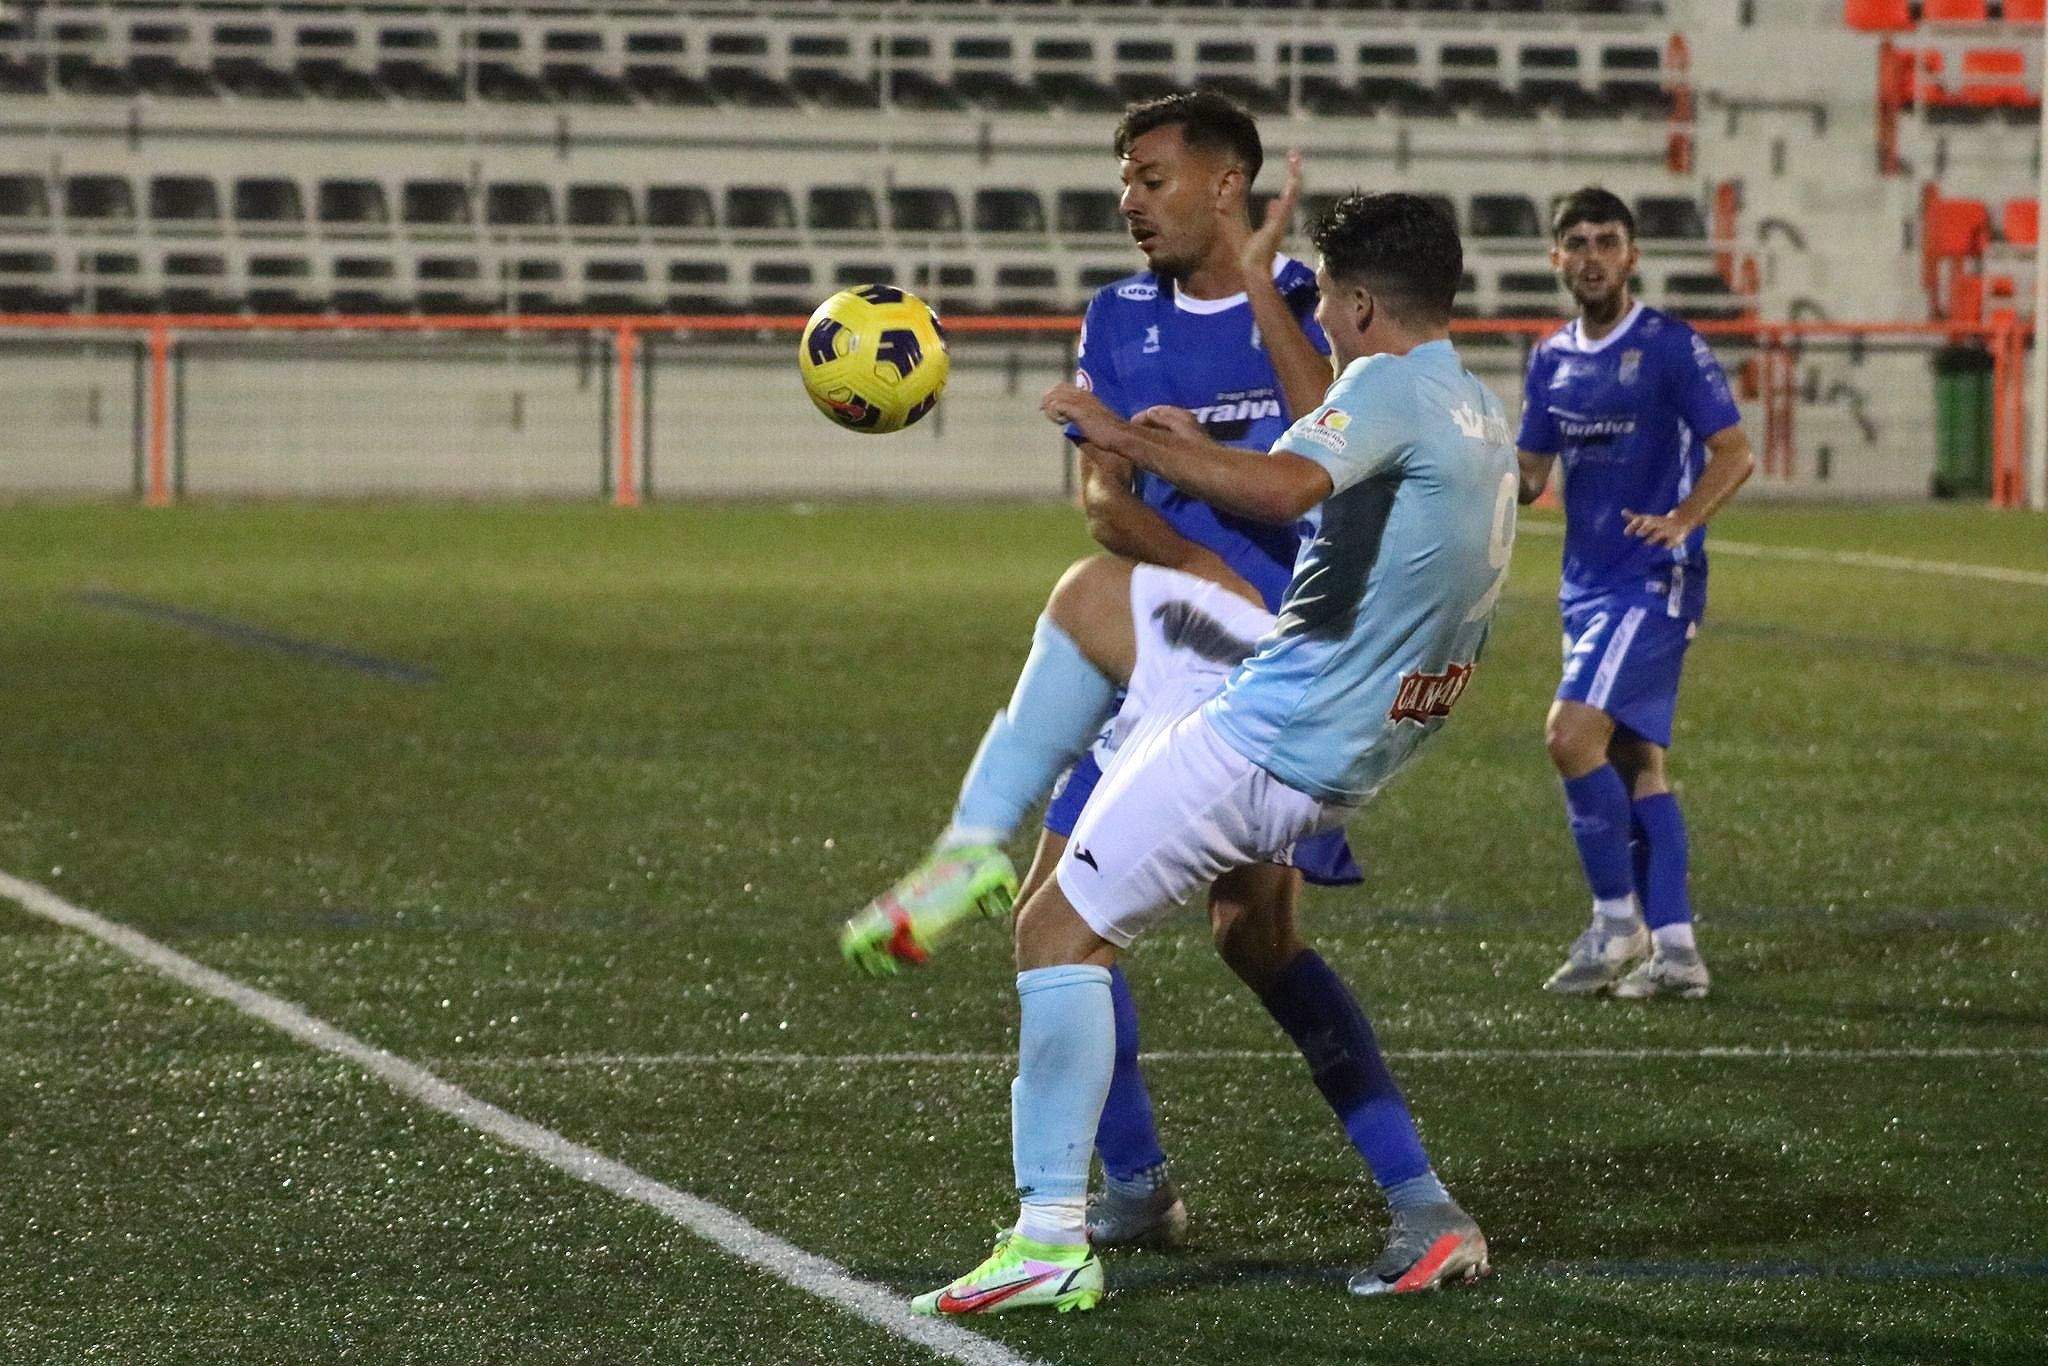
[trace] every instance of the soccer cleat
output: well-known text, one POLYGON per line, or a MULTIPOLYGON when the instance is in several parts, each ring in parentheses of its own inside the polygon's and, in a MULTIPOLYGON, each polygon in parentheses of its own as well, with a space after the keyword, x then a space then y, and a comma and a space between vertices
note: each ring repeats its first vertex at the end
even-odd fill
POLYGON ((925 962, 934 945, 967 918, 1001 916, 1011 909, 1019 884, 1009 857, 997 847, 985 845, 936 851, 846 923, 839 938, 841 952, 849 962, 873 975, 888 975, 925 962))
POLYGON ((1612 986, 1634 961, 1650 950, 1650 934, 1641 921, 1632 921, 1628 929, 1619 931, 1609 929, 1604 919, 1596 917, 1595 922, 1574 941, 1566 961, 1543 985, 1545 990, 1566 995, 1595 994, 1612 986))
POLYGON ((1372 1264, 1352 1275, 1347 1288, 1355 1295, 1407 1294, 1434 1289, 1451 1282, 1471 1282, 1491 1273, 1487 1244, 1477 1224, 1456 1203, 1444 1202, 1395 1213, 1385 1249, 1372 1264))
POLYGON ((1710 976, 1699 953, 1694 949, 1659 947, 1650 958, 1637 966, 1613 987, 1613 996, 1623 999, 1644 999, 1664 995, 1690 1000, 1704 998, 1710 990, 1710 976))
POLYGON ((1061 1313, 1094 1309, 1105 1293, 1101 1261, 1087 1244, 1069 1246, 1039 1243, 1007 1230, 1000 1234, 990 1255, 977 1268, 942 1288, 913 1298, 911 1308, 915 1314, 956 1316, 1002 1312, 1023 1308, 1051 1308, 1061 1313))
POLYGON ((1133 1246, 1166 1249, 1180 1246, 1186 1239, 1188 1212, 1177 1188, 1169 1176, 1146 1195, 1129 1195, 1111 1186, 1089 1197, 1085 1224, 1090 1242, 1098 1247, 1133 1246))

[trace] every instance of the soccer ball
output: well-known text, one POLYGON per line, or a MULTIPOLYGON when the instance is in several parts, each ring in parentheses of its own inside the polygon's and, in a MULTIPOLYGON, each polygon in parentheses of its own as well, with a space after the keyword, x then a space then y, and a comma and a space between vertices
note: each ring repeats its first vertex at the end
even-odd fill
POLYGON ((830 420, 852 431, 875 434, 896 432, 918 421, 935 406, 949 374, 949 361, 944 331, 935 313, 921 300, 897 287, 875 284, 837 292, 818 307, 803 328, 799 350, 800 375, 811 400, 830 420))

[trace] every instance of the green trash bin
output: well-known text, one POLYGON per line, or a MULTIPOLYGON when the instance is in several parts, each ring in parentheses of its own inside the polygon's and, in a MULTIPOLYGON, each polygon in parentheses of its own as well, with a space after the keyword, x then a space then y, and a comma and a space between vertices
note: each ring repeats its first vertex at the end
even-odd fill
POLYGON ((1988 350, 1977 346, 1948 346, 1936 352, 1933 359, 1936 411, 1936 465, 1930 492, 1937 498, 1990 496, 1993 434, 1993 359, 1988 350))

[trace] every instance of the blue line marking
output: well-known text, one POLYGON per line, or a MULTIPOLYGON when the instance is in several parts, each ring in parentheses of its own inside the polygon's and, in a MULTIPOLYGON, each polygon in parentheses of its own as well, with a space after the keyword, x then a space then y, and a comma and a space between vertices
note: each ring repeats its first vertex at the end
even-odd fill
POLYGON ((414 685, 429 685, 439 681, 439 674, 432 669, 344 648, 299 638, 202 612, 119 592, 93 590, 82 592, 79 599, 89 604, 180 626, 233 643, 356 671, 389 681, 414 685))

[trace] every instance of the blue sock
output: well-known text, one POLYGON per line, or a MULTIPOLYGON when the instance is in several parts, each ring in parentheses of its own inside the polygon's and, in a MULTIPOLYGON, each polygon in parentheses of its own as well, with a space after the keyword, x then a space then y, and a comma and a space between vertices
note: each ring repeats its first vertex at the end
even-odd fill
POLYGON ((1155 1125, 1151 1097, 1138 1064, 1139 1038, 1136 1006, 1120 968, 1110 969, 1110 986, 1115 1028, 1114 1070, 1094 1142, 1108 1180, 1129 1184, 1166 1163, 1155 1125))
POLYGON ((1689 847, 1685 822, 1674 794, 1661 793, 1634 801, 1632 813, 1646 849, 1645 874, 1641 887, 1645 921, 1652 930, 1692 920, 1688 886, 1689 847))
POLYGON ((1069 964, 1020 972, 1016 977, 1021 1009, 1018 1072, 1012 1087, 1013 1169, 1021 1203, 1019 1235, 1044 1243, 1085 1243, 1084 1206, 1091 1149, 1114 1066, 1114 1025, 1108 968, 1069 964))
POLYGON ((1609 764, 1604 764, 1588 773, 1563 783, 1571 831, 1578 848, 1586 876, 1596 899, 1605 903, 1626 898, 1635 890, 1629 845, 1631 816, 1628 792, 1618 772, 1609 764))
POLYGON ((1098 670, 1062 629, 1042 614, 1034 630, 1033 644, 1007 707, 996 715, 967 771, 944 843, 997 843, 1013 834, 1031 808, 1047 794, 1059 774, 1084 751, 1110 713, 1117 690, 1114 682, 1098 670))
POLYGON ((1378 1048, 1374 1032, 1347 986, 1316 952, 1305 949, 1288 964, 1260 1000, 1302 1051, 1316 1084, 1384 1191, 1429 1174, 1431 1167, 1406 1103, 1378 1048))

